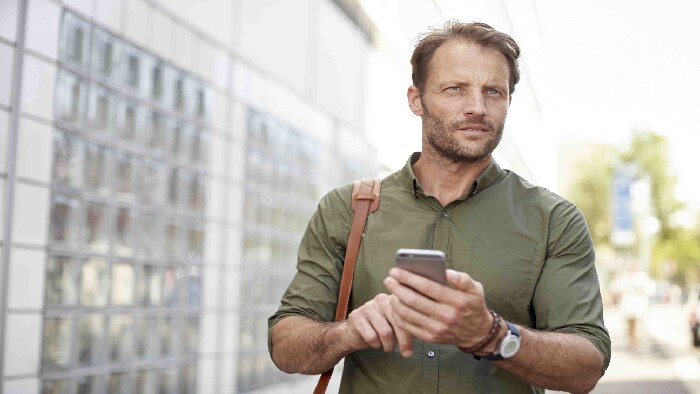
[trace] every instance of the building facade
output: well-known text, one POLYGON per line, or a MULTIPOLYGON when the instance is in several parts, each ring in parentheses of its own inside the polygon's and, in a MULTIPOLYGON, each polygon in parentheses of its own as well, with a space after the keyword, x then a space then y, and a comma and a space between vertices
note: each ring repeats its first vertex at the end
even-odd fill
POLYGON ((376 150, 365 137, 366 58, 372 43, 345 8, 326 0, 281 1, 85 0, 1 0, 0 9, 0 182, 3 189, 0 282, 1 393, 223 393, 256 391, 307 384, 310 379, 280 373, 270 361, 267 349, 267 317, 275 310, 294 270, 296 247, 320 196, 331 188, 379 172, 376 150))

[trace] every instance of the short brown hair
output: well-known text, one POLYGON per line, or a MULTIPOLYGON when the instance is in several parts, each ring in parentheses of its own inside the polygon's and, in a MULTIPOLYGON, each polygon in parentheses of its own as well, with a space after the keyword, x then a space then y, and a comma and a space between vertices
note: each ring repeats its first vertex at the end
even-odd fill
POLYGON ((478 22, 468 23, 453 21, 448 21, 440 28, 434 29, 420 36, 411 58, 413 84, 422 92, 429 72, 429 64, 436 50, 445 42, 452 39, 461 40, 476 44, 485 48, 497 50, 505 56, 509 67, 509 93, 513 93, 520 76, 518 65, 518 58, 520 54, 520 48, 511 36, 496 30, 487 24, 478 22))

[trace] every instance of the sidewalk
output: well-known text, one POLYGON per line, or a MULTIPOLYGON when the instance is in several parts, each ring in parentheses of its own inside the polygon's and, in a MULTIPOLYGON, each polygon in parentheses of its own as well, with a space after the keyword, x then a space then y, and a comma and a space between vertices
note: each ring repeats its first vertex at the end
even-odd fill
POLYGON ((602 394, 628 392, 626 393, 671 394, 700 394, 700 354, 691 347, 685 314, 681 306, 673 305, 654 305, 645 319, 640 322, 640 336, 642 340, 640 350, 631 353, 627 348, 624 320, 615 309, 610 307, 606 309, 605 321, 610 333, 613 345, 611 364, 593 393, 602 394))

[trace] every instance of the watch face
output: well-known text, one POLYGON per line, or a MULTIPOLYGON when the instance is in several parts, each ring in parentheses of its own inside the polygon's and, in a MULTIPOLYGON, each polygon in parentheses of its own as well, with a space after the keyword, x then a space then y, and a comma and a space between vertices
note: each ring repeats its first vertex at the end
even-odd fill
POLYGON ((502 342, 501 349, 501 355, 505 358, 511 357, 519 350, 520 344, 520 338, 513 336, 508 338, 507 338, 502 342))

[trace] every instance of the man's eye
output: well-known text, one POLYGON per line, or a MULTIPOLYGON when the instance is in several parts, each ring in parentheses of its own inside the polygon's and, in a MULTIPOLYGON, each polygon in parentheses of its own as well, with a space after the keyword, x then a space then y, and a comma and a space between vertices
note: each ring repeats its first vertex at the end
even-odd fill
POLYGON ((448 90, 457 91, 461 89, 459 86, 451 86, 446 89, 448 90))
POLYGON ((498 90, 494 89, 488 89, 487 92, 487 94, 492 95, 498 95, 501 93, 498 90))

